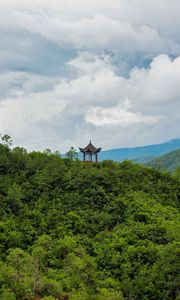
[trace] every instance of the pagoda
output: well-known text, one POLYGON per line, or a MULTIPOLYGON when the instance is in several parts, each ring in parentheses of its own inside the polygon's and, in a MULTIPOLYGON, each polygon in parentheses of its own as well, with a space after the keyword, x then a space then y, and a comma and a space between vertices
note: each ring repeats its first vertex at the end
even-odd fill
POLYGON ((91 140, 88 145, 84 148, 80 148, 79 146, 79 150, 83 153, 83 161, 86 161, 86 154, 88 157, 88 161, 91 162, 94 160, 92 158, 94 154, 95 158, 95 162, 98 162, 98 154, 101 150, 101 148, 98 148, 94 147, 92 143, 91 144, 91 140))

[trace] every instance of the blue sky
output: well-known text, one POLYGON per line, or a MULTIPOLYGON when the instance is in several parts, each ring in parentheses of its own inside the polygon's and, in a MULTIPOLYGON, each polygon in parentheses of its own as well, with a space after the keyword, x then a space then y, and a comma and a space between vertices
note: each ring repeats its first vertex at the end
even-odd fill
POLYGON ((11 134, 15 144, 31 149, 42 150, 48 148, 57 149, 63 152, 72 147, 85 146, 91 140, 98 147, 109 148, 141 145, 161 142, 174 138, 180 137, 180 22, 179 14, 180 8, 180 0, 95 0, 0 0, 0 132, 11 134))

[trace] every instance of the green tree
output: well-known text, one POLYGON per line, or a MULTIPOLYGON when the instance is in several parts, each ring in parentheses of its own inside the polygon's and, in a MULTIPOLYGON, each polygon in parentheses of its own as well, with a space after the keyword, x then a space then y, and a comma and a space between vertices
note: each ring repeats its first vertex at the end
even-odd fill
POLYGON ((5 135, 0 135, 1 140, 2 144, 9 148, 12 144, 12 142, 13 142, 11 138, 8 134, 3 134, 5 135))
POLYGON ((26 253, 21 249, 20 248, 16 248, 11 251, 10 252, 7 258, 7 264, 5 264, 1 270, 1 280, 6 292, 3 293, 7 294, 9 289, 10 292, 11 290, 10 297, 14 297, 15 294, 18 300, 27 300, 32 299, 32 263, 30 255, 26 253))
POLYGON ((14 214, 16 214, 18 213, 20 208, 22 208, 23 204, 22 201, 23 195, 21 189, 21 187, 15 183, 13 183, 13 184, 9 189, 7 193, 7 195, 6 200, 10 208, 14 214))
POLYGON ((3 289, 2 293, 0 295, 0 299, 3 300, 16 300, 17 299, 15 293, 9 289, 3 289))
POLYGON ((71 147, 69 151, 66 152, 65 157, 70 160, 77 160, 78 158, 78 154, 74 148, 75 147, 71 147))

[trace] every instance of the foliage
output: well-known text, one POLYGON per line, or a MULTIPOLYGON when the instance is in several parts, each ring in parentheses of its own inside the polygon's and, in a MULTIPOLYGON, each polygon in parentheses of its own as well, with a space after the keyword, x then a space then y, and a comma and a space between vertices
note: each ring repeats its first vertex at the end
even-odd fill
POLYGON ((2 144, 6 146, 6 147, 10 147, 12 145, 12 141, 11 137, 7 134, 3 134, 5 135, 0 135, 0 137, 2 144))
POLYGON ((149 166, 151 166, 159 170, 164 171, 168 171, 172 172, 173 171, 177 168, 179 167, 180 169, 180 149, 176 149, 178 150, 173 151, 159 157, 155 158, 151 160, 146 164, 149 166))
POLYGON ((84 163, 73 158, 60 158, 57 154, 50 151, 28 153, 25 149, 17 147, 11 150, 7 145, 0 144, 0 212, 1 216, 0 225, 0 299, 7 300, 38 300, 42 299, 55 300, 121 300, 125 299, 138 300, 177 300, 179 282, 178 278, 179 234, 180 230, 178 204, 180 192, 179 180, 169 174, 160 172, 152 168, 138 165, 128 161, 117 163, 110 161, 105 161, 101 163, 84 163))
POLYGON ((65 157, 70 160, 77 160, 78 158, 78 154, 74 147, 71 147, 69 151, 67 153, 66 151, 65 157))

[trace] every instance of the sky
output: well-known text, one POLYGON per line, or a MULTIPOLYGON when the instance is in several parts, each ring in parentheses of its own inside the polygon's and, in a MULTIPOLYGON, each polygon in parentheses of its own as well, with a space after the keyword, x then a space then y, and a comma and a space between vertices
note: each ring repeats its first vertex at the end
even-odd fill
POLYGON ((68 151, 71 146, 78 147, 85 147, 90 139, 96 147, 100 146, 105 149, 159 143, 172 139, 180 137, 180 22, 179 14, 180 10, 180 0, 40 0, 0 0, 0 134, 10 134, 15 145, 24 147, 30 150, 43 150, 47 148, 63 152, 68 151))

